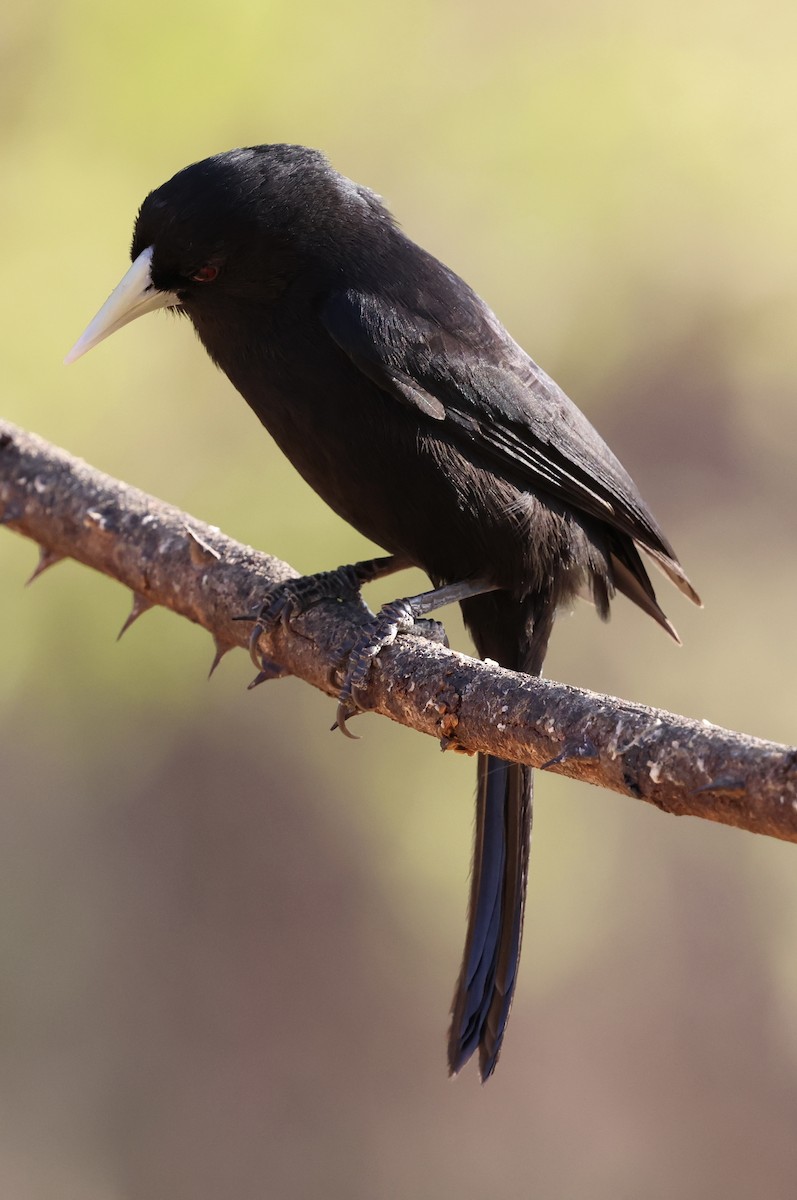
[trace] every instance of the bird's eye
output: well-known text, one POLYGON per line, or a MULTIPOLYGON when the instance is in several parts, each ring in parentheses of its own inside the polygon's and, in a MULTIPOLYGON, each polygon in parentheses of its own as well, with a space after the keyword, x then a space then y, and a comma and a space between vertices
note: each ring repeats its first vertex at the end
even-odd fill
POLYGON ((211 264, 206 264, 189 277, 195 282, 202 283, 208 283, 214 281, 220 272, 218 266, 211 264))

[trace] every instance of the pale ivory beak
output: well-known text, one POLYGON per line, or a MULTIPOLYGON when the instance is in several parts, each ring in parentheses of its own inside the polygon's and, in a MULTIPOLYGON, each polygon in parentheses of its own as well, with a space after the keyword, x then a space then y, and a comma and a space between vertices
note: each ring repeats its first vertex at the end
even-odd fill
POLYGON ((181 302, 176 293, 159 291, 153 285, 151 275, 151 262, 154 248, 150 246, 141 253, 63 361, 69 365, 97 344, 125 325, 144 314, 161 308, 178 306, 181 302))

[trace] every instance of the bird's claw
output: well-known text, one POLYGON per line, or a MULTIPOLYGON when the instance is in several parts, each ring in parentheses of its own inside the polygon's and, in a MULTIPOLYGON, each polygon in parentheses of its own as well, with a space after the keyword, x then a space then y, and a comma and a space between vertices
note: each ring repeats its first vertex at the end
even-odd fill
MULTIPOLYGON (((366 687, 374 659, 387 646, 393 644, 399 634, 409 632, 414 628, 416 621, 412 604, 407 600, 402 599, 386 604, 372 621, 364 626, 349 652, 347 670, 340 691, 335 727, 345 736, 354 739, 358 738, 347 728, 347 721, 360 710, 356 694, 366 687)), ((442 629, 437 621, 432 623, 442 629)))
POLYGON ((359 710, 353 700, 350 699, 346 701, 340 699, 336 711, 336 718, 335 722, 331 728, 331 731, 339 730, 346 737, 352 740, 359 740, 359 736, 351 732, 347 723, 353 716, 357 715, 359 710))
POLYGON ((257 647, 260 636, 280 624, 289 625, 295 617, 300 615, 324 600, 351 598, 358 596, 362 580, 358 571, 358 563, 319 573, 283 580, 267 589, 253 617, 254 622, 249 641, 249 653, 254 665, 260 669, 261 659, 257 647))

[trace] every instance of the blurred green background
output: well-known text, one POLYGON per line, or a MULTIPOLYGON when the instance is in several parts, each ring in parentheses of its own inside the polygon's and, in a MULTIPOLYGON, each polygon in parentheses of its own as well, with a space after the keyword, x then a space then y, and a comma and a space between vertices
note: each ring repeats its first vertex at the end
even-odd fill
MULTIPOLYGON (((113 644, 129 603, 121 588, 69 562, 22 591, 36 557, 31 543, 0 531, 2 666, 0 673, 0 1195, 20 1200, 335 1198, 792 1198, 797 1190, 797 878, 795 848, 713 825, 668 819, 643 805, 553 777, 540 777, 523 969, 498 1075, 482 1090, 472 1070, 450 1083, 443 1064, 447 1011, 463 938, 472 819, 473 765, 386 721, 362 717, 356 746, 328 733, 334 705, 293 680, 244 691, 252 670, 243 654, 229 655, 209 686, 210 638, 161 610, 113 644)), ((547 674, 785 742, 796 740, 794 593, 797 586, 796 221, 797 9, 784 1, 673 3, 442 0, 400 5, 198 0, 116 6, 94 0, 9 0, 0 14, 3 415, 241 538, 310 571, 365 556, 370 548, 306 489, 181 323, 159 314, 128 328, 67 371, 61 358, 125 270, 134 214, 145 193, 188 162, 234 145, 289 140, 322 147, 340 170, 381 192, 411 234, 465 276, 590 416, 634 475, 703 596, 706 610, 694 612, 662 581, 659 595, 685 641, 680 651, 622 598, 607 629, 585 608, 558 622, 547 674)), ((453 639, 464 646, 455 614, 445 615, 453 639)))

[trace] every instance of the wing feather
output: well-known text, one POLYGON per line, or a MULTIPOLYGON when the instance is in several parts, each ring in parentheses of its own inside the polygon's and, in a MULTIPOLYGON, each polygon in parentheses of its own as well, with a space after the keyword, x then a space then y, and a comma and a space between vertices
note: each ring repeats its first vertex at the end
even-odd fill
POLYGON ((360 370, 387 393, 435 422, 444 423, 453 441, 476 450, 511 481, 545 493, 596 518, 636 541, 691 600, 700 603, 666 538, 643 501, 633 481, 595 429, 555 382, 518 346, 480 299, 457 277, 446 271, 442 298, 426 297, 414 309, 355 288, 328 295, 320 314, 327 332, 360 370), (456 299, 447 313, 442 305, 447 293, 456 299))

